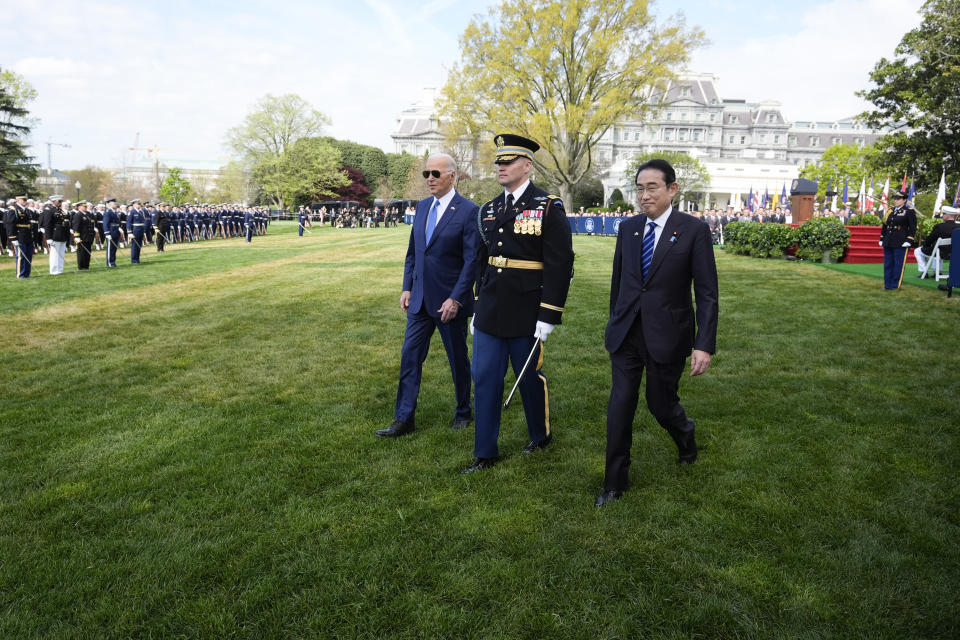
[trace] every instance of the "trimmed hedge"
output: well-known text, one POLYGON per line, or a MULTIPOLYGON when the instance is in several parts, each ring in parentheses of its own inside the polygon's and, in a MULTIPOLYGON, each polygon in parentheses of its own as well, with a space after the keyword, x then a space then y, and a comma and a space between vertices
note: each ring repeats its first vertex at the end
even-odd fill
POLYGON ((832 259, 836 261, 840 259, 849 243, 850 232, 839 219, 829 217, 810 219, 797 228, 797 257, 812 260, 822 260, 824 252, 829 251, 832 259))
POLYGON ((797 244, 796 229, 787 225, 772 223, 746 222, 730 222, 724 229, 724 249, 732 253, 763 258, 779 258, 784 256, 789 248, 797 244))

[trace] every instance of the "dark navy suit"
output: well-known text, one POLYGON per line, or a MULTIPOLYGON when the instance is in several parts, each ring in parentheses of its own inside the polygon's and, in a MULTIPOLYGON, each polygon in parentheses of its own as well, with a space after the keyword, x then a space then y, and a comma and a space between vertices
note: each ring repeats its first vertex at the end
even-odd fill
POLYGON ((421 379, 422 365, 427 356, 432 335, 435 328, 439 331, 451 367, 457 402, 454 420, 471 419, 470 390, 471 386, 470 367, 466 341, 468 319, 473 313, 474 297, 472 287, 477 275, 479 235, 477 227, 477 205, 456 193, 440 217, 428 243, 426 239, 427 218, 435 199, 432 195, 418 203, 405 261, 403 291, 411 291, 406 330, 401 353, 401 366, 394 420, 413 425, 421 379), (449 323, 441 323, 439 308, 448 297, 461 304, 457 314, 449 323))
POLYGON ((642 278, 641 258, 643 238, 648 220, 645 214, 630 218, 620 224, 614 256, 610 298, 610 315, 605 334, 605 346, 610 354, 612 369, 612 387, 608 406, 605 491, 627 490, 633 420, 638 402, 641 379, 646 369, 646 400, 649 411, 679 445, 693 436, 693 426, 679 402, 678 386, 687 358, 693 349, 715 353, 718 316, 718 283, 710 230, 706 224, 687 214, 674 210, 668 216, 656 246, 646 279, 642 278), (695 311, 691 294, 691 283, 696 302, 695 311))

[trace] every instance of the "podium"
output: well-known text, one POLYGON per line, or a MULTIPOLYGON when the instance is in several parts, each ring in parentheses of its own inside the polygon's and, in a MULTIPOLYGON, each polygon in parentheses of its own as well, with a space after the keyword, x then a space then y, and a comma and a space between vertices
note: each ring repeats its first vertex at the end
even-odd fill
POLYGON ((799 225, 809 220, 813 217, 814 202, 819 184, 815 181, 799 178, 793 180, 791 186, 791 202, 792 222, 799 225))

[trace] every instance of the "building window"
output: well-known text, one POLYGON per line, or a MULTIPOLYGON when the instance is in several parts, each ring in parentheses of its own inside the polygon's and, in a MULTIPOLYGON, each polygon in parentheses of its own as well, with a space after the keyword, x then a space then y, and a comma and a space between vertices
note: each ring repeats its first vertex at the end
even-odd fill
POLYGON ((732 124, 736 124, 740 121, 737 115, 731 115, 729 119, 729 123, 732 124))
POLYGON ((690 87, 682 87, 680 91, 681 98, 682 97, 688 97, 691 95, 691 91, 690 87))
POLYGON ((682 120, 686 120, 688 115, 687 112, 681 112, 680 116, 682 120))
POLYGON ((864 146, 864 142, 865 142, 863 137, 858 137, 853 141, 859 146, 864 146))
POLYGON ((792 135, 787 139, 789 140, 788 144, 791 145, 796 145, 797 143, 797 136, 793 135, 792 135))
POLYGON ((841 138, 837 136, 835 136, 831 138, 831 144, 833 145, 840 144, 841 142, 841 138))
POLYGON ((810 147, 818 147, 820 143, 820 138, 816 136, 812 136, 810 139, 810 147))
POLYGON ((817 127, 817 126, 816 122, 811 122, 809 127, 811 130, 815 130, 817 127))
POLYGON ((715 142, 716 140, 716 136, 715 132, 710 132, 709 137, 709 141, 711 142, 715 142))
POLYGON ((734 144, 735 140, 735 136, 731 135, 728 138, 728 143, 730 144, 734 144))
POLYGON ((772 113, 768 113, 766 117, 766 122, 769 123, 775 123, 776 121, 776 114, 772 113))
POLYGON ((664 132, 664 141, 671 141, 672 137, 673 130, 671 129, 665 129, 664 132))
POLYGON ((678 132, 678 141, 684 142, 687 138, 687 129, 679 129, 678 132))
POLYGON ((640 132, 638 129, 635 133, 634 141, 639 141, 640 139, 640 132))
POLYGON ((745 145, 746 143, 746 136, 740 136, 740 143, 741 145, 745 145))
POLYGON ((715 122, 716 118, 716 114, 715 113, 711 113, 710 116, 710 120, 711 122, 715 122))
POLYGON ((667 112, 666 117, 667 120, 672 120, 672 116, 673 116, 672 112, 667 112))
POLYGON ((698 143, 701 139, 701 130, 697 129, 692 131, 692 140, 698 143))
POLYGON ((774 139, 773 140, 774 144, 780 144, 781 138, 781 136, 779 135, 774 135, 774 139))
POLYGON ((764 144, 766 143, 766 134, 760 134, 759 137, 759 143, 764 144))
POLYGON ((697 114, 696 112, 695 118, 697 121, 701 121, 702 119, 703 114, 698 112, 697 114))

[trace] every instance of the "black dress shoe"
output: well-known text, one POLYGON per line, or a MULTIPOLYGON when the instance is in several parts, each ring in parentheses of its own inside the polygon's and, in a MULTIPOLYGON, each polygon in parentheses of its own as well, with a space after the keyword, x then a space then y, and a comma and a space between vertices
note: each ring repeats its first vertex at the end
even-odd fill
POLYGON ((613 490, 608 490, 599 495, 595 502, 595 506, 598 507, 611 503, 619 499, 623 495, 623 491, 613 490))
POLYGON ((395 420, 389 428, 376 431, 376 437, 389 438, 399 437, 413 432, 414 428, 414 422, 406 423, 395 420))
POLYGON ((524 448, 523 453, 530 454, 543 449, 550 445, 553 439, 552 433, 543 440, 537 443, 531 442, 524 448))
POLYGON ((472 464, 461 472, 460 475, 464 475, 493 467, 497 463, 497 458, 475 458, 472 464))
POLYGON ((453 430, 459 430, 464 429, 469 427, 472 421, 473 420, 467 419, 455 419, 450 427, 453 430))
POLYGON ((695 424, 693 420, 688 419, 690 430, 685 432, 671 431, 670 433, 678 448, 678 464, 691 464, 695 462, 698 456, 698 448, 694 436, 695 424))

